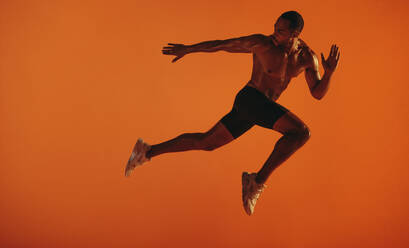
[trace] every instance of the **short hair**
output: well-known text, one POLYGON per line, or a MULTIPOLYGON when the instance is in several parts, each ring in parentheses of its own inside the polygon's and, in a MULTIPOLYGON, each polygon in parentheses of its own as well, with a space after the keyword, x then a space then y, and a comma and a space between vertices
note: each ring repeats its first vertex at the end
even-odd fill
POLYGON ((304 21, 302 17, 298 12, 294 11, 288 11, 281 14, 280 18, 282 18, 288 20, 290 23, 290 29, 294 31, 298 31, 300 34, 302 30, 304 25, 304 21))

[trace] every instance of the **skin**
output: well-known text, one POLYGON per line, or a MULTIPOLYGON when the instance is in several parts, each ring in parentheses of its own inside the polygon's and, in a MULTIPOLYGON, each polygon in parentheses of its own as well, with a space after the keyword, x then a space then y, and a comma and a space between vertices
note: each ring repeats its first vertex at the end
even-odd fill
MULTIPOLYGON (((256 34, 231 39, 206 41, 192 45, 170 43, 162 49, 163 54, 176 56, 172 61, 172 63, 191 53, 224 51, 234 53, 252 53, 253 61, 252 75, 247 85, 255 88, 264 94, 272 101, 276 101, 288 85, 291 80, 303 72, 311 94, 315 99, 320 100, 327 93, 331 78, 337 66, 340 54, 338 46, 334 44, 331 47, 329 55, 326 60, 321 52, 321 60, 325 72, 322 78, 319 72, 319 63, 316 55, 303 40, 299 39, 300 32, 290 29, 288 20, 279 18, 274 25, 274 33, 270 35, 256 34)), ((258 173, 256 179, 256 183, 265 183, 273 170, 286 160, 297 150, 306 143, 310 136, 310 131, 304 122, 290 111, 276 121, 272 129, 284 135, 276 143, 272 152, 258 173)), ((147 152, 146 157, 151 158, 163 153, 193 150, 201 150, 212 151, 234 140, 232 135, 219 120, 208 132, 190 133, 184 133, 173 139, 151 146, 151 149, 147 152)))

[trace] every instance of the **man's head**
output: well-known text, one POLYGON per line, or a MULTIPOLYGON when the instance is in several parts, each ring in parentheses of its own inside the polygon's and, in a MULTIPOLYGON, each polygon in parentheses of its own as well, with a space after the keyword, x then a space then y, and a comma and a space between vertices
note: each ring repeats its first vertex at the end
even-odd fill
POLYGON ((285 45, 292 41, 293 39, 298 37, 302 30, 304 25, 304 22, 302 17, 298 12, 294 11, 287 11, 282 14, 277 20, 274 26, 274 32, 273 37, 277 42, 279 44, 285 45))

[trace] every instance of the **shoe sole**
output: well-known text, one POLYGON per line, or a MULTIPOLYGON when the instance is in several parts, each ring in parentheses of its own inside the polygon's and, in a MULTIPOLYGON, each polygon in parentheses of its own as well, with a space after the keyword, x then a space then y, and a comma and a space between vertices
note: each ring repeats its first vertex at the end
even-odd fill
POLYGON ((243 172, 242 175, 242 200, 244 209, 247 215, 248 214, 250 217, 251 213, 249 208, 248 210, 248 207, 246 203, 245 194, 245 190, 247 186, 249 183, 249 174, 247 172, 243 172))
POLYGON ((129 177, 131 173, 140 163, 138 162, 141 158, 142 154, 140 151, 142 147, 140 144, 143 144, 143 140, 140 138, 139 138, 133 148, 132 152, 125 169, 125 176, 128 177, 129 177))

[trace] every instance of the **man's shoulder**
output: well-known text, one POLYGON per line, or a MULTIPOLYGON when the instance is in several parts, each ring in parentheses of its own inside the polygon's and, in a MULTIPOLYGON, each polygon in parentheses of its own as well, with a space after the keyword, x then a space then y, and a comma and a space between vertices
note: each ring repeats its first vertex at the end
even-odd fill
POLYGON ((261 33, 253 33, 255 34, 251 34, 248 36, 256 39, 266 39, 269 37, 261 33))
POLYGON ((306 61, 310 64, 311 62, 311 64, 315 63, 315 60, 317 60, 317 56, 316 54, 303 40, 299 39, 300 43, 300 47, 302 55, 305 61, 306 61))
POLYGON ((249 39, 250 39, 255 42, 262 44, 265 44, 269 42, 270 40, 268 36, 260 33, 254 33, 256 34, 252 34, 245 37, 249 39))
POLYGON ((314 51, 312 50, 306 42, 299 38, 298 37, 299 44, 298 46, 302 53, 309 56, 315 55, 314 51))
POLYGON ((251 39, 255 45, 255 47, 258 49, 254 50, 258 53, 259 52, 263 52, 277 46, 273 43, 271 36, 265 35, 260 33, 256 33, 249 36, 247 37, 251 37, 251 39))
POLYGON ((318 58, 316 54, 303 40, 299 39, 300 43, 300 44, 299 48, 301 49, 301 53, 306 65, 306 68, 317 68, 318 66, 318 58))
POLYGON ((245 44, 252 47, 253 48, 252 52, 257 53, 261 52, 265 50, 273 44, 268 36, 265 35, 260 33, 256 33, 248 35, 239 38, 240 42, 242 42, 242 44, 245 44))

